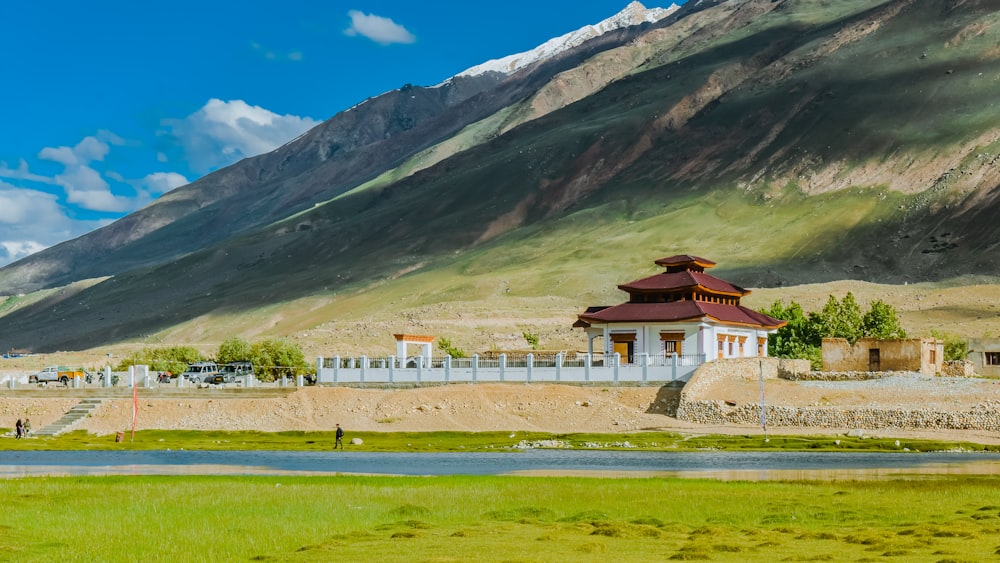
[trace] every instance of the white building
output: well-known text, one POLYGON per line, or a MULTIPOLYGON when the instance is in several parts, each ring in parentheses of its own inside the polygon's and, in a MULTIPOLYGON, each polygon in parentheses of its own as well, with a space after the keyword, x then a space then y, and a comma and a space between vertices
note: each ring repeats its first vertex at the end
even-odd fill
POLYGON ((698 363, 724 358, 767 357, 767 336, 787 323, 740 305, 740 298, 751 292, 705 273, 705 269, 716 266, 714 262, 697 256, 679 255, 656 260, 655 264, 665 267, 665 272, 618 286, 630 295, 629 301, 615 306, 589 307, 573 326, 586 330, 589 353, 594 354, 594 342, 599 339, 603 345, 601 352, 609 356, 619 352, 623 363, 633 363, 638 354, 647 354, 652 357, 676 355, 698 363))

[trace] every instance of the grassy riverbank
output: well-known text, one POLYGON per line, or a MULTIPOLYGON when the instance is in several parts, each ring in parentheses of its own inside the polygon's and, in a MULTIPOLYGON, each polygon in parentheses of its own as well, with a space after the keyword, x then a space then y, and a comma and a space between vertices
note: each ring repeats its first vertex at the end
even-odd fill
POLYGON ((1000 484, 995 477, 953 477, 869 482, 724 482, 692 480, 490 477, 182 477, 29 478, 0 481, 0 559, 23 561, 332 561, 639 561, 662 560, 767 561, 779 559, 825 561, 966 561, 994 559, 1000 542, 1000 484))
MULTIPOLYGON (((724 450, 795 451, 799 450, 820 451, 1000 451, 1000 447, 954 441, 832 436, 773 435, 766 439, 759 435, 725 435, 691 436, 665 432, 647 432, 620 434, 592 434, 584 433, 562 434, 502 431, 498 432, 351 432, 347 438, 361 438, 361 445, 345 444, 349 450, 375 452, 398 452, 489 451, 535 447, 647 450, 658 451, 724 450)), ((83 450, 106 449, 139 450, 261 450, 318 451, 333 449, 334 432, 303 432, 191 431, 148 430, 136 432, 134 439, 126 432, 124 442, 116 443, 114 435, 96 435, 78 431, 55 437, 34 437, 24 440, 0 439, 0 450, 83 450)))

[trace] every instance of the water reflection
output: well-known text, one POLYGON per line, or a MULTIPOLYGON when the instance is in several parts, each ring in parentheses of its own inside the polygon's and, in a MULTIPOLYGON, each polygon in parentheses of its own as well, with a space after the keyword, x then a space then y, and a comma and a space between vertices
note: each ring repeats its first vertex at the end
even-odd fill
POLYGON ((797 452, 666 452, 530 450, 523 452, 499 453, 379 453, 357 452, 209 451, 62 451, 0 452, 0 477, 89 475, 316 475, 361 474, 384 475, 524 475, 621 477, 673 477, 730 480, 850 480, 930 478, 951 475, 1000 475, 1000 454, 978 453, 797 452))

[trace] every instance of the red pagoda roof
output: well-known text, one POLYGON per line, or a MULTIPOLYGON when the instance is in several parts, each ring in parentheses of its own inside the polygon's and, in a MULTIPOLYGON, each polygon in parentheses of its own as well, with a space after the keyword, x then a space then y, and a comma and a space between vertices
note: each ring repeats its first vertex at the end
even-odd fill
POLYGON ((590 323, 641 322, 672 322, 692 320, 708 317, 724 323, 774 329, 785 326, 786 322, 742 306, 696 301, 678 301, 666 303, 625 303, 615 306, 604 308, 598 311, 581 314, 578 319, 590 323))
POLYGON ((667 267, 684 265, 685 264, 695 264, 703 268, 710 268, 716 266, 715 262, 701 257, 689 255, 676 255, 660 259, 653 262, 657 265, 667 267))
POLYGON ((695 287, 699 286, 714 293, 721 293, 739 296, 748 295, 750 291, 705 273, 692 271, 662 273, 617 286, 622 290, 630 293, 635 292, 667 291, 695 287))

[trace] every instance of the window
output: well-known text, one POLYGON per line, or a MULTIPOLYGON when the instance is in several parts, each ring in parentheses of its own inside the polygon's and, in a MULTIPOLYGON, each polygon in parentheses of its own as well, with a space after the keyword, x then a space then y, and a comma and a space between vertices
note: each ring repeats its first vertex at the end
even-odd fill
POLYGON ((664 355, 668 356, 672 354, 682 355, 682 344, 685 336, 683 332, 672 332, 660 331, 660 339, 662 343, 664 355))
POLYGON ((1000 366, 1000 352, 984 352, 984 361, 985 365, 990 366, 1000 366))

